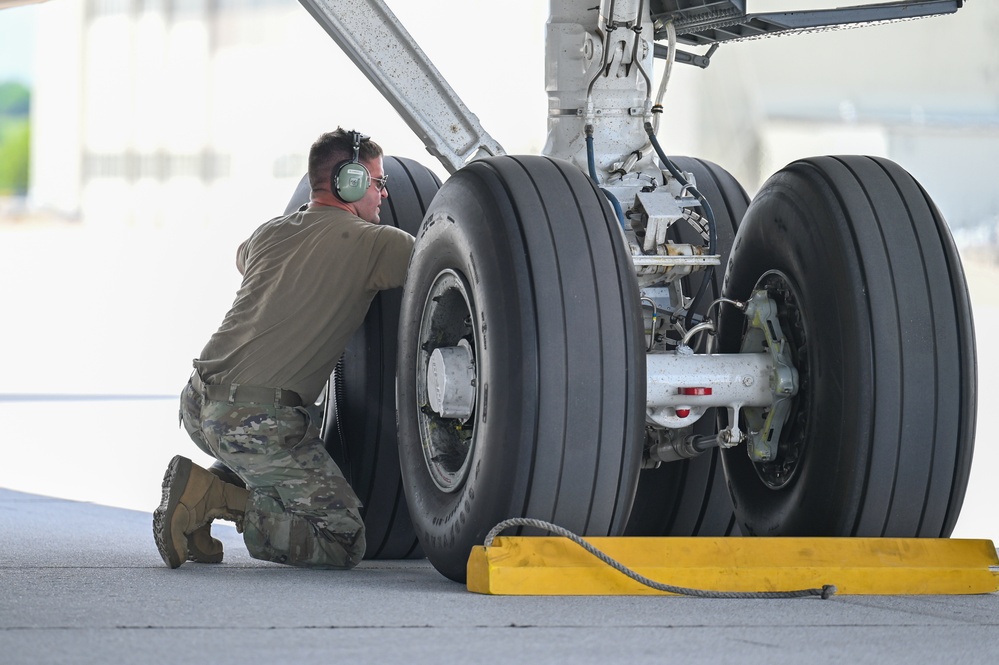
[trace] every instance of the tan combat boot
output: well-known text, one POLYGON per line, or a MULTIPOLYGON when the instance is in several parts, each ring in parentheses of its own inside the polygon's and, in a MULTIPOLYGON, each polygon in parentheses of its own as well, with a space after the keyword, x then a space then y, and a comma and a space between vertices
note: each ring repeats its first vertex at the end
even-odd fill
POLYGON ((222 542, 211 535, 211 525, 207 524, 193 531, 187 538, 187 561, 210 564, 221 563, 223 559, 224 550, 222 542))
MULTIPOLYGON (((224 551, 221 541, 211 536, 211 523, 198 528, 188 536, 187 551, 187 559, 194 562, 212 564, 222 562, 224 551)), ((231 470, 220 462, 216 461, 208 470, 223 481, 241 487, 246 487, 241 478, 231 470)))
POLYGON ((154 512, 153 519, 154 538, 162 558, 170 568, 177 568, 188 558, 188 538, 194 531, 216 519, 227 519, 241 525, 249 492, 245 489, 226 483, 185 457, 175 456, 171 461, 164 476, 162 502, 154 512))

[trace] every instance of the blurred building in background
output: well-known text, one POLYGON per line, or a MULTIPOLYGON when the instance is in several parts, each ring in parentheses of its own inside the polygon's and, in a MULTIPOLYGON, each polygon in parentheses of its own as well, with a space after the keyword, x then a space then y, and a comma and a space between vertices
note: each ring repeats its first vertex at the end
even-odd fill
MULTIPOLYGON (((953 227, 994 226, 999 222, 999 189, 994 185, 999 175, 999 2, 970 2, 954 15, 883 25, 772 38, 720 48, 708 72, 717 78, 698 94, 705 122, 700 129, 703 150, 715 156, 731 155, 728 165, 746 183, 758 183, 795 158, 820 154, 872 154, 891 158, 912 172, 939 205, 953 227), (741 113, 719 113, 715 110, 734 107, 741 113)), ((802 8, 810 3, 781 3, 802 8)))
MULTIPOLYGON (((97 226, 190 227, 239 222, 249 227, 280 213, 305 169, 308 147, 318 134, 339 124, 371 133, 391 153, 417 158, 445 175, 393 111, 295 0, 52 0, 39 6, 38 63, 34 85, 31 203, 97 226)), ((660 136, 669 153, 701 156, 727 167, 752 192, 774 171, 795 158, 818 154, 859 153, 888 156, 912 171, 930 192, 954 227, 995 226, 999 213, 999 2, 972 2, 954 16, 890 25, 722 45, 707 70, 676 66, 660 136)), ((452 0, 424 3, 389 0, 396 12, 491 134, 512 153, 539 152, 545 138, 546 97, 543 80, 543 35, 548 3, 535 0, 483 3, 452 0)))
POLYGON ((39 57, 34 87, 31 198, 36 206, 52 208, 94 225, 196 226, 221 216, 259 211, 271 188, 290 194, 305 170, 309 139, 287 129, 299 125, 311 101, 281 92, 309 86, 309 60, 315 61, 318 39, 302 40, 295 33, 311 27, 313 21, 294 1, 182 0, 90 0, 75 3, 55 0, 39 7, 38 53, 58 53, 59 57, 39 57))

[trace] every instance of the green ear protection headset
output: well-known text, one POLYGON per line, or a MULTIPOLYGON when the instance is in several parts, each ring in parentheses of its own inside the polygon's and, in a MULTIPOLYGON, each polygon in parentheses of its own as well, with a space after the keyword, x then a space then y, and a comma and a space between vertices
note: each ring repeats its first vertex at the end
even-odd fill
POLYGON ((365 166, 359 162, 359 150, 361 142, 370 138, 352 130, 353 152, 352 159, 338 163, 332 170, 332 190, 340 200, 349 203, 356 202, 364 196, 370 185, 370 175, 365 166))

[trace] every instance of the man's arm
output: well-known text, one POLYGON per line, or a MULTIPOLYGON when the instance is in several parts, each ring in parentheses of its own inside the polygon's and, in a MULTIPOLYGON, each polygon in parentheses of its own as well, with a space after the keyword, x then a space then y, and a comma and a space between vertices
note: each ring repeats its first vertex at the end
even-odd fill
POLYGON ((380 248, 374 255, 369 275, 369 287, 380 290, 394 288, 404 285, 408 266, 414 243, 414 237, 401 229, 389 226, 377 227, 380 248))

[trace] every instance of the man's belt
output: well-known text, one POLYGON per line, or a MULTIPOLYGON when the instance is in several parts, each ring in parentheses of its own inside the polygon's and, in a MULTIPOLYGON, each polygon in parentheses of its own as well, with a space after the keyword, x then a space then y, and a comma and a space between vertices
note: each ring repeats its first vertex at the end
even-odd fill
POLYGON ((196 391, 209 400, 233 403, 255 403, 294 407, 301 406, 304 402, 296 392, 285 389, 234 383, 228 384, 205 384, 197 372, 194 372, 191 377, 191 384, 196 391))

